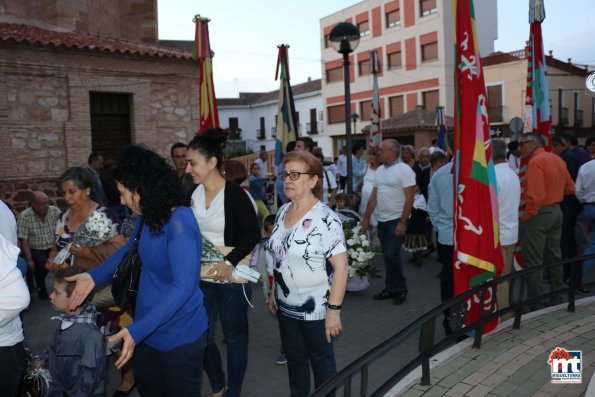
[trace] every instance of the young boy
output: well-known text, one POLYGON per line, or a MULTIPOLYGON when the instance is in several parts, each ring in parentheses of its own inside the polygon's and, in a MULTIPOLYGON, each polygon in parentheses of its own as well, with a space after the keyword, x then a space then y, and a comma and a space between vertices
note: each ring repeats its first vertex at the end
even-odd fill
POLYGON ((106 360, 106 350, 104 338, 96 324, 97 313, 94 305, 85 302, 74 311, 70 311, 68 307, 69 298, 76 283, 64 281, 65 279, 81 272, 77 269, 72 267, 58 270, 55 274, 53 289, 49 297, 55 311, 63 313, 53 318, 62 320, 55 330, 53 338, 38 366, 48 366, 52 379, 49 390, 46 396, 105 396, 106 360))

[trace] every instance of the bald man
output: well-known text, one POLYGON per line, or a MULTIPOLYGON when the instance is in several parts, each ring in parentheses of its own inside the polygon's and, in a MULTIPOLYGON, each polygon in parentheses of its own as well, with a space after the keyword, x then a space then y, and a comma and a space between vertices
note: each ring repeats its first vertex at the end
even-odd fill
POLYGON ((34 272, 34 276, 40 300, 48 300, 48 295, 45 282, 47 271, 45 264, 54 241, 55 227, 61 211, 56 207, 49 205, 49 198, 45 193, 38 191, 33 191, 30 203, 30 207, 24 210, 20 215, 18 221, 18 237, 21 242, 21 246, 27 262, 28 268, 34 272))

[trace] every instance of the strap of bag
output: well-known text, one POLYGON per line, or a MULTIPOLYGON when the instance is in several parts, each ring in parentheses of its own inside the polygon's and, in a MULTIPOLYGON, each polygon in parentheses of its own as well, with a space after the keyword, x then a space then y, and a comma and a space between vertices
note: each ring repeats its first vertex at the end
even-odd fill
POLYGON ((324 172, 327 182, 327 187, 329 195, 331 192, 332 194, 332 190, 329 177, 328 176, 328 170, 324 170, 324 172))
POLYGON ((142 230, 145 222, 143 217, 142 219, 136 234, 135 235, 134 240, 134 244, 137 245, 140 239, 142 230))

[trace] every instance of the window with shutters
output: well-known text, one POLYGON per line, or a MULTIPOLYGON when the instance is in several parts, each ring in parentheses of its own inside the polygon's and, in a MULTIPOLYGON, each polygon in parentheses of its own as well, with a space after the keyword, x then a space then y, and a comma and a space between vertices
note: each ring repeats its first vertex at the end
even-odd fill
POLYGON ((361 38, 362 37, 370 35, 369 21, 364 21, 362 22, 357 24, 357 27, 360 33, 361 38))
POLYGON ((438 45, 435 41, 434 43, 430 43, 422 45, 421 48, 422 62, 430 61, 438 59, 438 45))
POLYGON ((426 111, 429 111, 434 112, 437 105, 438 107, 439 103, 439 90, 434 90, 430 91, 426 91, 422 93, 423 102, 423 106, 426 111))
POLYGON ((367 100, 369 101, 364 101, 360 102, 360 120, 363 121, 370 121, 371 119, 372 107, 372 100, 367 100))
POLYGON ((388 57, 388 70, 392 69, 401 68, 402 66, 402 60, 401 51, 399 51, 388 54, 387 59, 388 57))
POLYGON ((426 16, 437 12, 437 9, 436 0, 420 0, 420 12, 421 16, 426 16))
POLYGON ((346 105, 340 104, 342 105, 331 106, 327 107, 328 118, 328 122, 329 124, 340 123, 345 122, 345 110, 344 106, 346 105))
POLYGON ((488 103, 488 113, 490 122, 503 122, 502 90, 502 85, 493 85, 487 87, 488 103))
POLYGON ((403 95, 399 95, 399 96, 390 97, 389 100, 390 113, 390 117, 396 117, 401 115, 404 114, 404 99, 403 95))
POLYGON ((343 71, 342 67, 337 67, 339 68, 335 68, 326 70, 326 75, 327 83, 329 83, 343 81, 343 71))
POLYGON ((396 10, 385 13, 386 25, 387 28, 396 27, 401 25, 400 16, 400 11, 401 10, 397 9, 396 10))
POLYGON ((369 59, 367 60, 360 61, 358 62, 359 76, 362 76, 370 74, 370 61, 369 59))

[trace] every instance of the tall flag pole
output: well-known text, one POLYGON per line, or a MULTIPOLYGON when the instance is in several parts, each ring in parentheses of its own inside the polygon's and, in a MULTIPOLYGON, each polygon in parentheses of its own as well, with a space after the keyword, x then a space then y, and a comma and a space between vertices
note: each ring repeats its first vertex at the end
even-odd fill
POLYGON ((275 80, 280 79, 280 84, 278 105, 276 125, 275 164, 278 168, 281 163, 287 142, 295 141, 298 136, 296 125, 296 114, 292 91, 290 83, 290 78, 288 62, 288 51, 289 45, 282 44, 278 46, 278 58, 275 76, 275 80))
MULTIPOLYGON (((544 0, 530 0, 529 10, 530 35, 527 45, 527 83, 524 120, 524 131, 536 133, 543 137, 546 151, 552 151, 552 139, 550 128, 552 123, 551 118, 549 94, 549 88, 541 28, 541 24, 545 18, 544 0)), ((515 247, 514 264, 515 269, 520 270, 524 269, 524 262, 522 258, 522 248, 520 240, 515 247)), ((519 168, 519 176, 521 183, 522 194, 526 188, 526 179, 527 159, 522 157, 519 168)), ((525 204, 521 202, 519 209, 519 218, 523 213, 525 204)))
POLYGON ((219 127, 219 120, 217 104, 214 87, 212 69, 212 58, 215 54, 211 49, 208 25, 209 19, 196 15, 193 20, 195 23, 195 44, 193 50, 193 59, 199 61, 199 97, 200 115, 199 134, 203 134, 207 129, 212 128, 219 127))
POLYGON ((378 72, 382 69, 378 55, 377 50, 370 50, 370 69, 373 76, 373 96, 371 116, 370 135, 373 147, 377 148, 380 144, 382 140, 381 128, 380 124, 381 114, 379 103, 378 72))
POLYGON ((438 128, 437 146, 444 151, 446 151, 447 144, 446 131, 446 120, 443 106, 437 106, 435 111, 436 113, 436 124, 438 128))
MULTIPOLYGON (((455 154, 453 167, 454 171, 454 258, 454 290, 455 296, 465 292, 478 285, 501 275, 503 268, 503 258, 499 238, 497 188, 494 167, 491 155, 487 106, 487 99, 477 36, 473 0, 453 0, 453 14, 455 18, 455 130, 454 146, 455 154)), ((482 306, 479 294, 467 299, 467 311, 464 321, 465 325, 475 322, 483 316, 497 310, 495 288, 489 288, 482 306)), ((498 320, 494 319, 483 326, 484 332, 488 332, 497 326, 498 320)))

